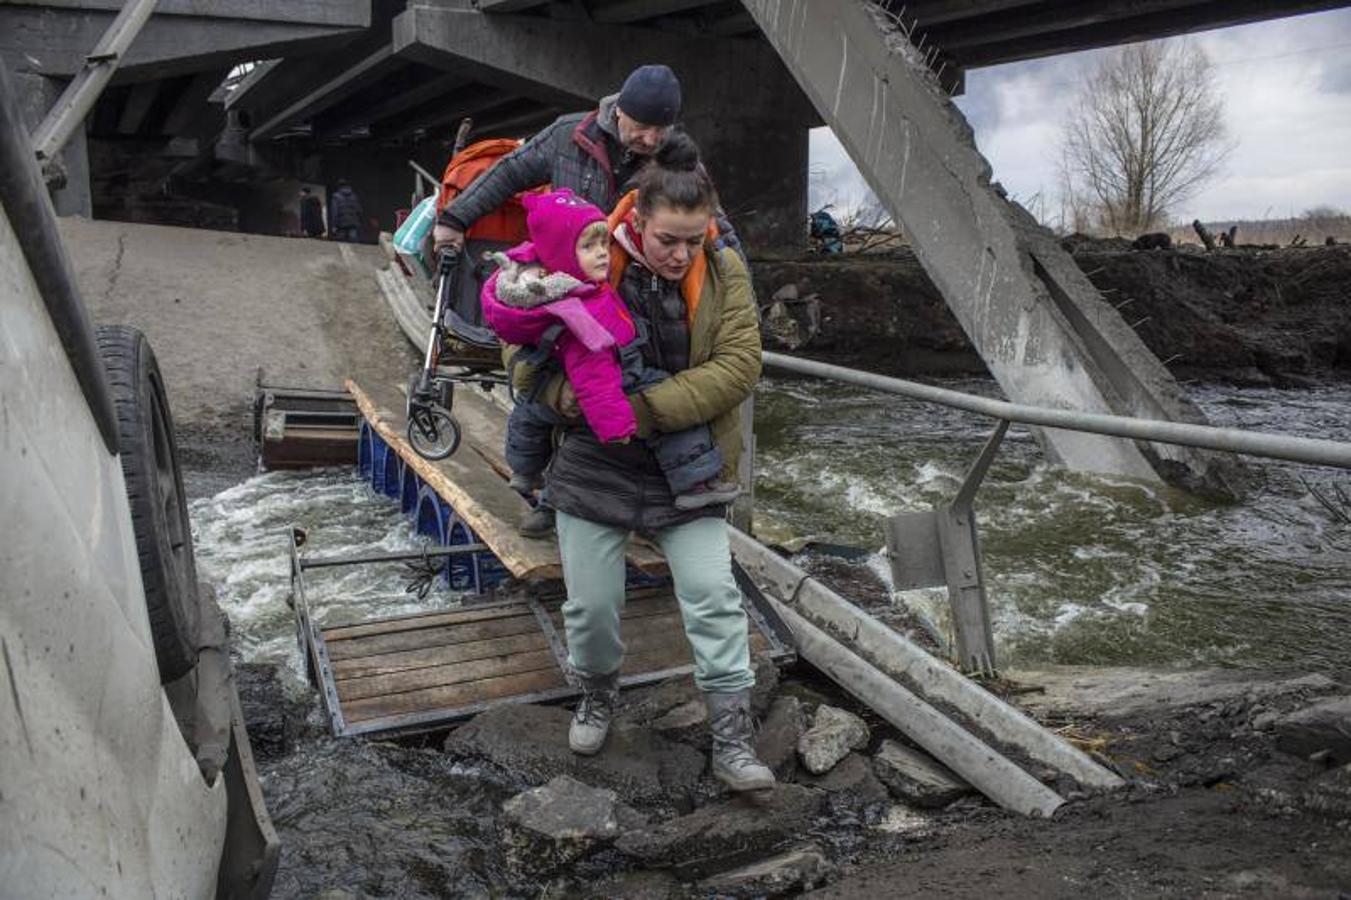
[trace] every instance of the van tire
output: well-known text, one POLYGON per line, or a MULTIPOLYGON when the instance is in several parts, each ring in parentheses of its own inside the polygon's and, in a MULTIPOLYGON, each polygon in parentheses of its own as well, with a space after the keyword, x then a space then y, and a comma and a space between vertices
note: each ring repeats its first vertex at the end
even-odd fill
POLYGON ((162 683, 172 682, 188 673, 197 663, 201 617, 190 526, 165 386, 153 352, 144 334, 129 326, 98 326, 97 341, 115 406, 119 439, 119 454, 131 512, 152 637, 162 683))

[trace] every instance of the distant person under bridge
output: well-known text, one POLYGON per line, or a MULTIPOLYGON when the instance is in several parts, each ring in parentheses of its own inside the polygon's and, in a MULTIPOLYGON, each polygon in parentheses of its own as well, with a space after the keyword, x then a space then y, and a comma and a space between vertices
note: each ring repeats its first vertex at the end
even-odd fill
POLYGON ((339 180, 337 190, 329 197, 329 238, 335 240, 354 243, 360 242, 365 215, 361 201, 346 179, 339 180))

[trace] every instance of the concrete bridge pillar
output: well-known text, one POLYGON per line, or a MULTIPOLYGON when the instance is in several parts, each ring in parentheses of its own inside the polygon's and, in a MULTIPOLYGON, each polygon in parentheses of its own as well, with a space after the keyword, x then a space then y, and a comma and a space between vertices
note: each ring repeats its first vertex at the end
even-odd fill
POLYGON ((808 162, 808 128, 800 122, 773 117, 751 117, 736 108, 734 99, 724 96, 697 103, 683 123, 699 145, 714 178, 723 204, 747 247, 759 253, 794 252, 803 249, 806 235, 808 162))
MULTIPOLYGON (((54 161, 56 171, 62 174, 60 178, 49 185, 54 207, 58 216, 78 215, 92 218, 92 200, 87 136, 84 127, 79 127, 54 161)), ((31 135, 57 101, 66 86, 66 80, 23 72, 12 72, 11 77, 24 119, 31 135)))

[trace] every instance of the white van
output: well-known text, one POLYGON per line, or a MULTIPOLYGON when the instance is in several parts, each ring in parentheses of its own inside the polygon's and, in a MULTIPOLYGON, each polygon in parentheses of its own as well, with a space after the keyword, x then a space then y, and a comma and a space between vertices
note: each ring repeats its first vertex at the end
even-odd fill
POLYGON ((263 806, 231 679, 225 624, 209 592, 198 588, 168 405, 153 354, 143 335, 126 327, 93 329, 77 292, 47 193, 6 75, 0 66, 0 536, 0 892, 7 897, 266 897, 275 873, 279 845, 263 806))

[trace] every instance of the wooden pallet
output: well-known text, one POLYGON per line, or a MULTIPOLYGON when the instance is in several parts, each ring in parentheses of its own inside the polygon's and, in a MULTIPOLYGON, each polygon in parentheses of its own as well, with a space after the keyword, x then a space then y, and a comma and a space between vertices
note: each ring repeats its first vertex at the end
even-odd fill
MULTIPOLYGON (((420 613, 319 628, 309 619, 302 578, 296 589, 298 619, 309 658, 312 679, 319 688, 332 731, 339 736, 425 730, 449 724, 501 703, 561 701, 579 694, 566 677, 566 641, 560 599, 486 603, 449 611, 420 613)), ((633 591, 620 617, 626 655, 621 672, 622 688, 692 672, 693 663, 676 601, 669 587, 633 591)), ((747 599, 751 651, 783 663, 795 655, 754 604, 747 599)))

